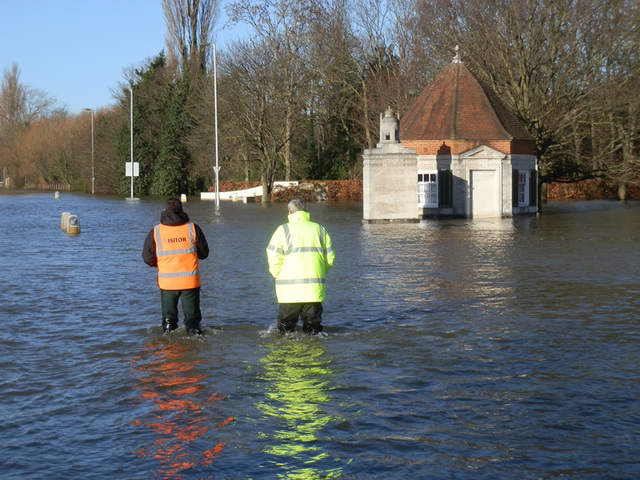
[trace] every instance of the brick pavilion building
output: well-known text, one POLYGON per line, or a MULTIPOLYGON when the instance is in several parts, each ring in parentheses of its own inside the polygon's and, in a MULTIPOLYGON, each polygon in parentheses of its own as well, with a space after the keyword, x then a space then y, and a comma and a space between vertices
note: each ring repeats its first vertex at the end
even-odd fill
POLYGON ((506 217, 537 212, 537 163, 535 153, 535 141, 487 83, 480 79, 462 62, 456 52, 453 62, 438 75, 432 84, 426 87, 401 120, 390 108, 386 111, 380 122, 380 141, 375 148, 363 152, 363 219, 370 222, 417 221, 426 218, 459 217, 466 218, 506 217))

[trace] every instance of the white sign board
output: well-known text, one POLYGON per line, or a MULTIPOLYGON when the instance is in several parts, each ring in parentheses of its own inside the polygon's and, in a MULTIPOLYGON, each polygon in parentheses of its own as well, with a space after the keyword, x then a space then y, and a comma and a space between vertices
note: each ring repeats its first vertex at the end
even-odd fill
MULTIPOLYGON (((125 176, 129 177, 132 176, 131 171, 131 166, 132 162, 126 162, 125 167, 125 176)), ((139 174, 139 162, 133 162, 133 176, 138 178, 139 174)))

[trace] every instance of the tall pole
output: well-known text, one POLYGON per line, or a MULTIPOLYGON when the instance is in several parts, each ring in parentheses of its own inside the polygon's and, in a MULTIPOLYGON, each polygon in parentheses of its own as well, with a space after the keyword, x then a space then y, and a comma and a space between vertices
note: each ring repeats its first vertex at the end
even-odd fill
POLYGON ((94 111, 95 110, 91 109, 92 129, 92 194, 95 194, 95 174, 94 145, 94 138, 95 140, 94 131, 94 111))
POLYGON ((91 163, 92 168, 91 171, 92 179, 91 177, 92 185, 92 194, 95 194, 95 173, 94 150, 94 110, 91 108, 85 108, 86 111, 90 111, 91 113, 92 138, 91 163))
POLYGON ((217 94, 217 72, 216 51, 216 47, 213 43, 213 61, 214 83, 214 119, 215 141, 215 165, 214 169, 215 173, 215 190, 216 192, 215 197, 216 203, 216 207, 219 207, 220 203, 219 190, 219 169, 220 171, 218 156, 218 117, 217 94))
POLYGON ((134 166, 133 159, 134 161, 133 154, 133 92, 131 86, 130 91, 130 146, 131 176, 131 197, 133 200, 134 188, 134 166))
POLYGON ((216 207, 219 207, 220 203, 219 190, 219 169, 220 171, 218 152, 218 117, 217 94, 217 72, 216 49, 215 43, 204 43, 203 46, 211 46, 213 51, 213 67, 214 89, 214 124, 215 146, 215 165, 213 169, 215 173, 215 199, 216 207))

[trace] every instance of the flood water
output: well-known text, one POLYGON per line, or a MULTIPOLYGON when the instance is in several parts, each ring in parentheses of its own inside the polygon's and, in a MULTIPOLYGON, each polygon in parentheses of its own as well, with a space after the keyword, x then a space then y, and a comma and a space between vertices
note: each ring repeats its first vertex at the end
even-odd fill
POLYGON ((286 206, 234 203, 188 200, 184 209, 202 228, 212 249, 209 259, 201 262, 204 338, 188 337, 182 329, 163 337, 155 271, 142 263, 141 250, 146 234, 159 219, 164 199, 152 197, 134 201, 119 197, 26 192, 0 195, 3 218, 0 240, 2 331, 0 335, 0 478, 5 479, 334 479, 640 479, 640 203, 603 202, 548 203, 542 215, 516 219, 427 221, 409 225, 363 225, 361 204, 310 204, 312 219, 323 223, 332 236, 338 259, 328 276, 324 318, 326 337, 282 336, 273 330, 277 308, 272 280, 268 274, 265 249, 273 230, 286 220, 286 206), (59 229, 63 211, 78 215, 82 232, 70 237, 59 229))

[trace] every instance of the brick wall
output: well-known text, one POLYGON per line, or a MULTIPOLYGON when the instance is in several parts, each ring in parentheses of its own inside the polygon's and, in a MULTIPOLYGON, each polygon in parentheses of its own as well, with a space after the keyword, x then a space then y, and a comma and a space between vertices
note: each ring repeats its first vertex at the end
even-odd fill
POLYGON ((519 141, 499 140, 492 141, 488 140, 451 140, 447 141, 439 140, 403 140, 402 145, 406 148, 415 149, 418 155, 444 155, 448 154, 457 155, 484 145, 506 154, 523 154, 534 155, 534 147, 533 142, 524 140, 519 141))

